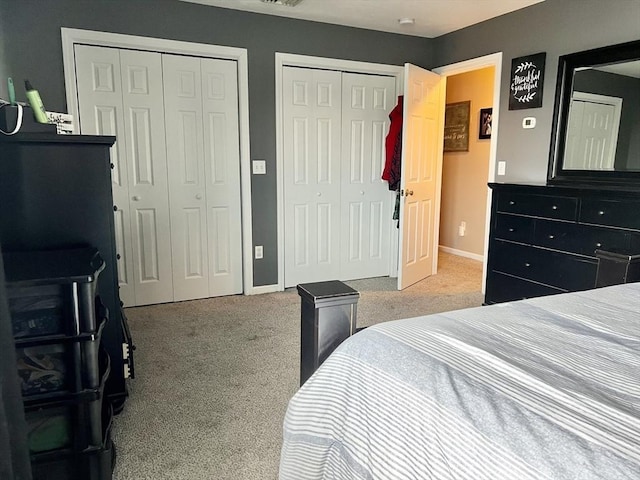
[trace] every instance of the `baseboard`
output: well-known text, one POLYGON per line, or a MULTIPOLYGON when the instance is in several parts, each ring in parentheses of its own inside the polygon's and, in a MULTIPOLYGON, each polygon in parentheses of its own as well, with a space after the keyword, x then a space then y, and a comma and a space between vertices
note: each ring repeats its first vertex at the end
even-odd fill
POLYGON ((484 257, 481 255, 452 248, 440 245, 439 250, 447 253, 463 257, 468 258, 482 262, 484 261, 484 257))
POLYGON ((274 285, 255 286, 250 289, 250 290, 245 292, 245 295, 254 295, 267 293, 271 293, 275 292, 282 291, 277 284, 272 284, 274 285))

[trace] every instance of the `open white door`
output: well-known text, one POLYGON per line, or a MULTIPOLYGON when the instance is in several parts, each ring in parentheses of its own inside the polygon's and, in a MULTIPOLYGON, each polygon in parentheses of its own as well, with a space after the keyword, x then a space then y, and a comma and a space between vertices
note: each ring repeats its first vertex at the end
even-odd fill
POLYGON ((445 97, 445 79, 439 75, 410 64, 405 64, 404 79, 404 92, 400 226, 398 285, 399 291, 437 272, 437 265, 441 176, 442 168, 445 97))

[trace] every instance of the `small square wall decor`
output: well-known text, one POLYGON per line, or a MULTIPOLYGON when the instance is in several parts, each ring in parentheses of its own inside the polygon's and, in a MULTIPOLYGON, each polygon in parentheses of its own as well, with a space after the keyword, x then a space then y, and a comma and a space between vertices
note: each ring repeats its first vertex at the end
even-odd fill
POLYGON ((479 139, 491 139, 492 122, 492 108, 485 108, 480 110, 479 129, 479 139))

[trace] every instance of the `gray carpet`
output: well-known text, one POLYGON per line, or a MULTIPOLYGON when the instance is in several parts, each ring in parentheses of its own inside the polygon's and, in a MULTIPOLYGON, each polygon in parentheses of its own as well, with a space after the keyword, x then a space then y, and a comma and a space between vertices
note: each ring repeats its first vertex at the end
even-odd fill
MULTIPOLYGON (((118 454, 114 480, 276 479, 281 441, 281 427, 288 400, 297 390, 299 379, 299 350, 300 300, 295 288, 283 292, 253 296, 234 296, 126 309, 135 345, 136 378, 129 382, 130 396, 122 413, 116 418, 113 432, 118 454)), ((481 262, 441 253, 438 274, 400 292, 396 290, 396 279, 382 278, 346 282, 361 293, 358 305, 358 326, 372 325, 379 322, 481 305, 481 262)))

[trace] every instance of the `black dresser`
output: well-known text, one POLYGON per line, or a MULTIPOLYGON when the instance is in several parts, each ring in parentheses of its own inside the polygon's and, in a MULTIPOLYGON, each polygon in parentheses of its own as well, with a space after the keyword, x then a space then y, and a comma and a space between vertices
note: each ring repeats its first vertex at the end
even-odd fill
POLYGON ((91 247, 97 249, 105 264, 98 286, 98 294, 110 314, 102 335, 102 342, 111 359, 111 371, 104 393, 111 401, 115 411, 121 409, 127 396, 127 377, 132 366, 131 341, 118 293, 117 258, 111 185, 111 167, 109 150, 116 138, 107 136, 61 135, 43 133, 25 133, 12 136, 0 136, 0 241, 3 253, 91 247))
MULTIPOLYGON (((489 184, 493 191, 485 300, 489 304, 566 292, 595 288, 599 262, 596 252, 614 252, 622 258, 635 256, 640 253, 640 190, 613 189, 602 186, 592 187, 504 184, 489 184)), ((625 281, 640 281, 633 276, 625 277, 625 281)))

